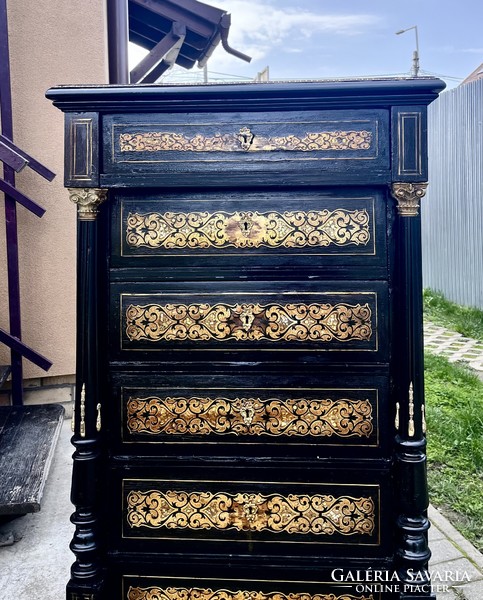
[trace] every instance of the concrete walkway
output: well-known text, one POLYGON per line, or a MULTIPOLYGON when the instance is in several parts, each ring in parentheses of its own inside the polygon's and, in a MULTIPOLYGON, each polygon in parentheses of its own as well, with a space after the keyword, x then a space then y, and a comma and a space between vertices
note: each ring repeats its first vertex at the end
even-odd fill
POLYGON ((430 562, 430 571, 432 575, 433 587, 438 600, 483 600, 483 555, 451 525, 449 521, 434 507, 430 505, 428 513, 432 526, 429 532, 429 543, 432 554, 430 562))
MULTIPOLYGON (((41 512, 22 517, 0 526, 0 533, 13 532, 16 541, 13 545, 0 547, 0 598, 20 600, 63 600, 65 596, 65 585, 69 577, 69 568, 74 559, 68 547, 74 530, 69 520, 72 509, 69 500, 71 469, 70 423, 65 420, 46 487, 41 512)), ((430 506, 429 517, 432 523, 429 535, 431 549, 433 554, 430 564, 435 592, 438 600, 483 600, 483 555, 462 536, 436 508, 430 506)), ((433 352, 444 354, 451 360, 465 360, 475 369, 483 371, 483 345, 433 325, 425 324, 425 346, 433 352)))
POLYGON ((63 424, 52 465, 45 488, 40 512, 23 516, 0 526, 0 532, 12 532, 17 541, 11 546, 0 547, 0 600, 63 600, 65 596, 65 586, 69 578, 69 570, 74 557, 68 548, 74 529, 70 522, 70 516, 73 509, 70 503, 71 459, 73 448, 70 443, 71 432, 69 419, 66 419, 63 424))

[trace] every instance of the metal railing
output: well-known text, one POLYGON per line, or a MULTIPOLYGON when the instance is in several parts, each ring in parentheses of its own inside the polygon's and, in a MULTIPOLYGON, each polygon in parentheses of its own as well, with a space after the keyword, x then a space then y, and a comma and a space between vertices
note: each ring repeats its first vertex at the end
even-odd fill
POLYGON ((27 166, 49 181, 54 178, 55 174, 15 145, 13 141, 13 126, 8 33, 7 7, 6 0, 0 0, 0 112, 1 116, 0 159, 3 163, 3 179, 0 178, 0 190, 4 193, 5 203, 5 211, 7 274, 8 294, 9 332, 0 328, 0 342, 10 348, 12 387, 12 405, 23 405, 23 357, 47 371, 52 365, 50 361, 22 342, 21 324, 19 268, 17 223, 17 202, 39 217, 45 213, 45 209, 15 187, 15 174, 27 166))

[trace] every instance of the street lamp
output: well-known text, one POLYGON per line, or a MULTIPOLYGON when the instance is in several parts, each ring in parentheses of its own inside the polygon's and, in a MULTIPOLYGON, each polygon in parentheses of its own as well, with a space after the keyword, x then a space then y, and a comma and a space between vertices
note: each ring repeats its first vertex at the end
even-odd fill
POLYGON ((417 77, 419 72, 419 52, 418 33, 418 29, 416 25, 396 32, 396 35, 399 35, 413 29, 415 30, 416 44, 416 49, 413 53, 413 63, 412 67, 413 73, 412 73, 414 77, 417 77))

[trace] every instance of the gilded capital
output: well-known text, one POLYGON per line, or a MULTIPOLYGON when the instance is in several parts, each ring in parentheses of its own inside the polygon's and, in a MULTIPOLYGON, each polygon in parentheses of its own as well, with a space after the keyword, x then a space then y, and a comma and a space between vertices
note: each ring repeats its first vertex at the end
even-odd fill
POLYGON ((391 187, 391 192, 393 196, 397 201, 397 206, 399 215, 405 217, 411 217, 418 216, 419 212, 420 200, 425 195, 428 182, 422 183, 393 183, 391 187))
POLYGON ((96 218, 99 211, 98 208, 100 204, 106 200, 108 191, 107 189, 91 188, 69 188, 70 200, 77 205, 77 209, 78 219, 82 221, 94 221, 96 218))

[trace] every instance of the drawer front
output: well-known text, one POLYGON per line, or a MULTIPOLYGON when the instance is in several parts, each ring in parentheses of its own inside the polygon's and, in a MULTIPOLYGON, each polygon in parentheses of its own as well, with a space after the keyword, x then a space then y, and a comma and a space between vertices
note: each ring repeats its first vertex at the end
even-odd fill
MULTIPOLYGON (((366 593, 360 591, 360 584, 346 582, 337 584, 332 578, 338 577, 341 572, 346 572, 341 569, 332 570, 334 574, 328 573, 328 578, 319 582, 313 581, 287 581, 286 579, 266 581, 247 578, 240 579, 196 577, 137 576, 133 575, 122 575, 122 585, 121 599, 126 600, 203 600, 381 600, 381 594, 376 585, 366 585, 371 590, 366 593)), ((318 568, 318 577, 320 577, 320 568, 318 568)))
POLYGON ((165 374, 151 371, 149 375, 141 372, 125 372, 113 374, 112 398, 120 413, 114 412, 114 421, 122 424, 113 431, 115 445, 122 444, 121 453, 152 453, 158 451, 177 453, 181 451, 199 454, 218 452, 251 454, 272 453, 288 455, 307 452, 318 453, 321 446, 329 446, 336 455, 345 456, 356 448, 359 454, 379 455, 386 444, 382 423, 386 423, 388 410, 388 377, 374 375, 370 377, 341 372, 338 376, 333 373, 322 376, 285 376, 282 387, 280 376, 249 373, 217 375, 200 374, 194 375, 165 374))
POLYGON ((244 553, 249 545, 255 553, 266 552, 265 544, 271 544, 271 553, 297 553, 297 544, 305 553, 314 551, 313 546, 328 545, 348 549, 358 555, 365 553, 363 547, 373 548, 372 555, 381 545, 381 486, 376 483, 283 483, 251 481, 224 481, 205 479, 201 481, 166 479, 127 479, 122 480, 122 538, 127 550, 130 539, 153 545, 150 551, 155 551, 161 541, 167 540, 197 544, 202 549, 207 544, 206 551, 211 552, 210 545, 223 542, 227 549, 244 553))
MULTIPOLYGON (((198 114, 143 114, 109 115, 104 118, 104 157, 105 173, 123 174, 128 178, 140 174, 163 175, 171 176, 178 173, 215 173, 220 181, 220 168, 224 176, 237 173, 247 175, 245 185, 250 185, 249 173, 264 173, 266 177, 285 168, 291 171, 329 171, 332 176, 339 171, 345 174, 352 169, 362 172, 383 172, 389 170, 388 137, 389 114, 386 110, 350 111, 326 111, 250 113, 198 114)), ((187 181, 170 183, 179 186, 187 181)))
POLYGON ((330 266, 386 266, 386 200, 381 192, 366 193, 292 192, 241 193, 235 192, 171 195, 162 193, 134 197, 119 193, 112 200, 112 266, 127 267, 159 266, 192 268, 207 266, 226 268, 230 266, 248 271, 264 267, 275 273, 275 269, 295 265, 311 270, 330 266))
MULTIPOLYGON (((357 282, 306 284, 304 288, 319 288, 312 291, 296 291, 302 284, 261 286, 246 282, 241 285, 216 283, 219 292, 187 291, 186 286, 179 286, 177 290, 171 286, 160 284, 156 286, 131 283, 112 284, 113 340, 120 339, 120 354, 127 358, 129 353, 144 352, 148 354, 161 350, 220 351, 247 351, 258 350, 330 353, 343 352, 363 353, 376 356, 385 353, 387 341, 386 329, 387 285, 380 282, 361 283, 357 282), (272 291, 259 291, 264 287, 272 291)), ((214 283, 205 283, 203 287, 213 289, 214 283)))

